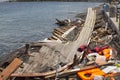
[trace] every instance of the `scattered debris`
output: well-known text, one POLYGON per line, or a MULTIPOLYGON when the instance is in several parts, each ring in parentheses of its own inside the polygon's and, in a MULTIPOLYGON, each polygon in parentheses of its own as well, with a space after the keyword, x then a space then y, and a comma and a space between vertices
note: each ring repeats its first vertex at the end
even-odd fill
POLYGON ((16 51, 14 55, 12 54, 10 59, 7 59, 7 61, 2 61, 4 62, 0 64, 0 72, 1 70, 0 78, 1 80, 5 80, 10 77, 13 80, 26 80, 24 79, 33 80, 45 80, 43 79, 50 80, 58 80, 56 79, 63 80, 71 80, 69 79, 76 80, 78 79, 83 80, 112 80, 119 76, 120 70, 120 60, 119 62, 120 57, 118 56, 117 51, 119 51, 120 45, 119 47, 120 41, 119 37, 116 33, 108 24, 106 21, 107 21, 104 17, 100 12, 100 6, 97 11, 97 18, 96 15, 96 10, 95 10, 91 8, 88 9, 88 14, 85 21, 85 18, 86 14, 82 14, 82 18, 81 16, 74 21, 73 21, 69 19, 64 20, 60 20, 56 19, 57 23, 60 27, 54 29, 52 33, 53 35, 43 41, 35 42, 26 44, 26 45, 19 50, 16 51), (82 39, 88 39, 83 41, 82 39), (12 70, 9 69, 11 68, 12 70))

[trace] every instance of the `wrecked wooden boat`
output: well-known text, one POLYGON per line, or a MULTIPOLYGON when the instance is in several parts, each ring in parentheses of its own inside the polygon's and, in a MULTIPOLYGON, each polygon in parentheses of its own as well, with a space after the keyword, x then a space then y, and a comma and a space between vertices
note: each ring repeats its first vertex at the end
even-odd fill
POLYGON ((72 25, 83 24, 85 21, 83 17, 83 19, 81 18, 76 18, 76 20, 74 21, 70 20, 72 19, 68 19, 62 20, 56 19, 57 22, 55 23, 58 24, 60 26, 65 26, 72 25))
POLYGON ((55 23, 58 24, 60 26, 67 26, 70 22, 71 21, 67 19, 65 20, 60 20, 56 19, 57 22, 55 23))
MULTIPOLYGON (((0 72, 1 70, 0 76, 0 80, 48 80, 58 80, 56 79, 63 80, 89 80, 94 79, 95 75, 90 76, 93 73, 101 76, 99 78, 104 77, 108 79, 107 77, 112 77, 117 75, 118 77, 119 73, 118 72, 114 74, 106 72, 106 68, 104 68, 105 73, 101 70, 103 66, 106 67, 109 65, 115 65, 114 62, 113 62, 109 60, 102 64, 97 64, 94 59, 88 58, 88 54, 86 54, 85 50, 81 51, 82 52, 78 51, 79 46, 83 44, 89 45, 90 43, 92 47, 95 47, 93 43, 101 45, 101 43, 106 44, 111 47, 113 45, 109 45, 109 43, 115 38, 111 38, 107 37, 110 35, 112 36, 116 35, 109 26, 106 31, 103 15, 102 14, 98 14, 95 9, 89 8, 87 13, 85 22, 81 24, 81 23, 74 24, 61 27, 57 28, 53 30, 53 35, 50 37, 42 41, 29 43, 12 53, 4 56, 0 58, 0 72), (91 72, 92 69, 101 73, 102 74, 91 72), (110 42, 107 43, 108 39, 111 39, 110 42), (90 72, 90 75, 85 73, 90 72), (96 15, 98 16, 100 17, 96 17, 96 15)), ((118 55, 114 55, 115 58, 118 55)), ((98 78, 100 76, 95 76, 98 78)))
MULTIPOLYGON (((84 34, 79 35, 80 31, 82 27, 82 25, 77 25, 79 26, 73 25, 69 25, 71 26, 67 26, 55 29, 53 32, 53 36, 50 38, 49 38, 46 40, 39 42, 34 43, 26 44, 26 46, 25 46, 13 53, 13 55, 3 58, 3 60, 1 62, 1 66, 3 69, 3 71, 1 73, 1 79, 8 79, 10 76, 14 78, 14 79, 21 78, 22 76, 17 77, 15 74, 19 74, 17 75, 24 73, 29 75, 27 76, 31 76, 28 74, 33 74, 34 78, 39 77, 39 76, 43 78, 44 77, 51 74, 55 74, 58 64, 62 64, 61 65, 60 71, 62 71, 72 64, 73 63, 68 63, 69 61, 71 62, 73 57, 75 56, 73 55, 77 52, 76 49, 82 42, 79 42, 79 39, 80 41, 82 37, 78 38, 80 36, 84 34), (14 66, 12 71, 7 73, 4 71, 9 71, 12 65, 16 63, 16 60, 20 61, 20 64, 19 62, 17 63, 21 66, 18 67, 18 65, 14 66), (73 35, 71 38, 68 38, 66 37, 70 36, 73 35), (36 73, 38 73, 38 76, 36 76, 36 73), (22 61, 22 65, 20 65, 21 63, 22 61), (8 67, 9 65, 10 67, 10 68, 8 67), (48 72, 49 70, 50 72, 50 73, 48 72), (72 41, 74 42, 69 42, 72 41), (52 73, 51 71, 52 69, 52 73), (42 72, 42 76, 41 74, 42 72), (70 33, 72 34, 69 34, 70 33), (73 48, 75 49, 72 49, 73 48), (13 73, 14 72, 14 75, 13 73)), ((90 12, 94 12, 91 7, 88 11, 90 12)), ((91 28, 94 23, 94 21, 93 21, 91 25, 91 28)), ((94 14, 89 14, 88 17, 91 15, 93 15, 94 17, 94 14)), ((88 39, 88 36, 86 36, 85 39, 88 39)), ((95 19, 95 18, 96 17, 90 19, 96 20, 95 19)), ((84 32, 87 27, 86 25, 86 27, 83 32, 84 32)), ((89 34, 91 32, 90 30, 89 34)), ((90 35, 88 34, 87 34, 85 35, 90 35)), ((86 40, 85 43, 87 42, 86 40)))

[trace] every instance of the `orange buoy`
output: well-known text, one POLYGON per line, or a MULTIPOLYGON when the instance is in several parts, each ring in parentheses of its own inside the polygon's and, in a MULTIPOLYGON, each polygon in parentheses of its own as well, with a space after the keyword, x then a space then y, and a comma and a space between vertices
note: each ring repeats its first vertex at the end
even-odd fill
POLYGON ((112 49, 110 48, 108 48, 103 50, 99 52, 98 53, 98 54, 103 55, 107 58, 105 59, 109 59, 112 54, 112 49))
POLYGON ((104 49, 103 51, 103 55, 108 59, 109 59, 111 55, 111 50, 113 49, 109 48, 108 49, 104 49))

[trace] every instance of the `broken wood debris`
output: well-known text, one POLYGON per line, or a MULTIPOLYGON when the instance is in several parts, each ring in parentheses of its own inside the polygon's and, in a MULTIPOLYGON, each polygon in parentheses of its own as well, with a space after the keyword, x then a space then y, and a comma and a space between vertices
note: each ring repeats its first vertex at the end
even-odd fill
MULTIPOLYGON (((110 59, 107 59, 106 64, 101 64, 99 65, 96 61, 97 57, 92 56, 92 57, 88 55, 87 49, 88 49, 90 44, 92 44, 93 49, 94 48, 103 42, 105 46, 105 44, 109 44, 113 38, 114 34, 111 28, 109 27, 105 27, 106 25, 104 21, 103 17, 100 13, 96 18, 96 11, 91 8, 89 8, 88 11, 88 15, 87 15, 85 23, 84 22, 84 20, 82 23, 74 22, 69 23, 69 25, 60 27, 55 29, 54 30, 52 33, 53 35, 45 41, 45 40, 42 42, 37 42, 29 43, 29 47, 26 47, 26 50, 24 50, 24 53, 28 53, 31 55, 19 55, 19 58, 23 60, 24 61, 23 63, 14 73, 10 72, 10 74, 12 75, 4 76, 8 78, 10 76, 15 79, 15 78, 19 78, 21 77, 27 79, 31 78, 30 77, 42 79, 49 79, 66 78, 66 79, 71 78, 70 76, 74 76, 75 77, 71 79, 75 79, 77 74, 77 72, 84 71, 86 71, 93 68, 100 68, 102 71, 101 67, 106 67, 109 65, 107 64, 114 66, 114 61, 110 63, 109 64, 110 59), (87 44, 88 46, 88 47, 84 49, 83 54, 81 52, 77 51, 78 47, 83 44, 87 44), (73 34, 75 37, 70 40, 70 39, 67 38, 71 35, 68 34, 73 34), (91 43, 94 42, 95 42, 95 46, 91 43), (55 61, 59 60, 59 63, 55 61), (83 28, 83 23, 84 23, 84 27, 83 28), (70 61, 73 59, 73 62, 70 61), (107 40, 111 39, 110 40, 110 41, 107 40), (111 33, 112 31, 112 35, 111 33), (58 67, 59 65, 59 69, 58 67)), ((105 56, 103 54, 102 56, 99 52, 95 54, 97 54, 103 57, 105 56)), ((109 47, 111 47, 110 44, 109 47)), ((92 54, 94 53, 89 53, 92 54)))
POLYGON ((4 69, 0 74, 0 80, 7 80, 12 73, 21 65, 23 61, 19 60, 21 59, 16 58, 7 66, 8 67, 4 69))

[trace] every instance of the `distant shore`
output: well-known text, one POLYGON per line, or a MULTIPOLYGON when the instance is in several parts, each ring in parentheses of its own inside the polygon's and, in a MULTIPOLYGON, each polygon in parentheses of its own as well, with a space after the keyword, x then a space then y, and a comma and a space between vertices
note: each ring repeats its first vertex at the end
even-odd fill
POLYGON ((104 0, 9 0, 9 2, 35 2, 48 1, 52 1, 65 2, 107 2, 104 0))

